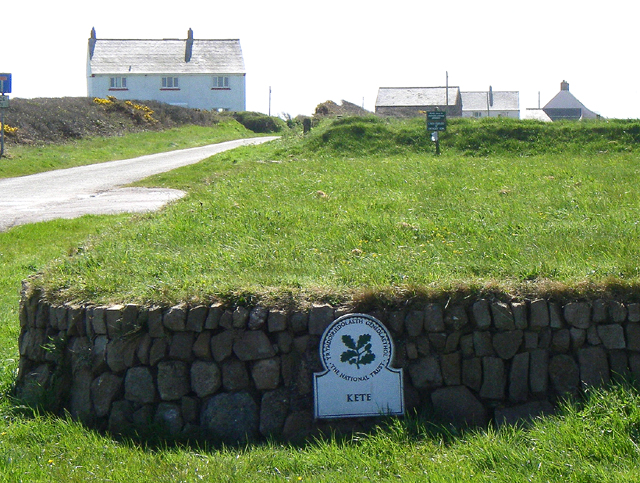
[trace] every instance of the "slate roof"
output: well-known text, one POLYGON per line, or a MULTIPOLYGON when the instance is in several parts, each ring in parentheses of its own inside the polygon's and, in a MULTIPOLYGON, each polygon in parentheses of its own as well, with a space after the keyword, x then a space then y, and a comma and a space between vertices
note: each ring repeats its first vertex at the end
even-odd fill
POLYGON ((563 118, 570 119, 582 118, 593 119, 598 118, 597 114, 587 108, 568 90, 561 90, 558 94, 545 105, 542 109, 553 119, 559 119, 563 118))
POLYGON ((489 106, 489 110, 504 111, 519 111, 519 91, 492 91, 493 97, 493 106, 488 103, 489 91, 467 91, 461 93, 463 111, 487 111, 489 106))
POLYGON ((209 74, 213 73, 228 74, 245 74, 245 68, 239 40, 235 39, 227 40, 193 40, 191 59, 186 63, 185 58, 185 53, 188 40, 171 39, 157 40, 136 40, 96 39, 93 49, 93 55, 90 54, 90 74, 209 74))
MULTIPOLYGON (((417 87, 409 88, 387 87, 380 87, 378 93, 376 104, 377 107, 397 107, 432 106, 443 106, 447 105, 447 87, 417 87)), ((449 86, 448 106, 455 106, 457 97, 460 93, 459 87, 449 86)))

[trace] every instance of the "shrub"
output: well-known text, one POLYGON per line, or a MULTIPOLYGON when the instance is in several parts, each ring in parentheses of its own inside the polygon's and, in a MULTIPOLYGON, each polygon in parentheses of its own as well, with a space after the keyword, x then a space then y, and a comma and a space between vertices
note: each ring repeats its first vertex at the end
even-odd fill
POLYGON ((261 113, 246 111, 241 112, 236 112, 231 115, 246 128, 256 133, 274 133, 281 132, 286 128, 286 123, 282 119, 265 115, 261 113))

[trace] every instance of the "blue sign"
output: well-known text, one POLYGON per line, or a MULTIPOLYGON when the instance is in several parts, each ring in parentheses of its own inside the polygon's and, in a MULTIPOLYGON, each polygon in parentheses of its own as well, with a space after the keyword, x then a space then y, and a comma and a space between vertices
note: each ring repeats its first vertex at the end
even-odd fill
POLYGON ((11 93, 11 74, 9 73, 0 73, 0 93, 2 94, 11 93))

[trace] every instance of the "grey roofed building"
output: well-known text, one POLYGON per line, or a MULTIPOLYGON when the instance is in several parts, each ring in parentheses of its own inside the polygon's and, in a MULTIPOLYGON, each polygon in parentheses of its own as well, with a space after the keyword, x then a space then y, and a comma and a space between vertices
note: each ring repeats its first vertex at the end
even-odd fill
POLYGON ((503 117, 520 118, 519 91, 493 91, 490 87, 490 91, 465 91, 461 92, 462 104, 462 116, 479 118, 484 117, 503 117))
POLYGON ((563 80, 561 84, 561 89, 559 93, 545 105, 542 109, 553 121, 560 120, 598 119, 600 116, 587 108, 569 91, 569 83, 563 80))
POLYGON ((422 115, 420 111, 425 111, 438 109, 446 112, 448 116, 457 117, 462 116, 462 106, 459 86, 451 86, 447 87, 413 87, 409 88, 391 87, 383 87, 379 88, 375 109, 376 114, 403 117, 413 117, 422 115))
POLYGON ((187 39, 98 39, 93 28, 88 44, 87 69, 88 95, 92 97, 104 97, 111 95, 120 99, 141 100, 154 100, 201 109, 244 110, 246 93, 245 80, 246 71, 239 39, 202 40, 193 38, 193 31, 189 29, 187 39))

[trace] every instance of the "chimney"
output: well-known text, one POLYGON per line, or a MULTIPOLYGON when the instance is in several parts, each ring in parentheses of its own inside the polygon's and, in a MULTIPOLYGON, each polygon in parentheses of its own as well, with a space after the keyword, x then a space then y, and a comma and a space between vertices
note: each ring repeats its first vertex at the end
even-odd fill
POLYGON ((92 58, 94 53, 96 41, 96 34, 95 27, 93 27, 91 31, 91 35, 89 41, 89 57, 92 58))
POLYGON ((193 40, 193 30, 189 27, 188 33, 188 37, 186 41, 185 56, 185 62, 189 62, 190 61, 192 56, 193 40))
POLYGON ((569 83, 564 80, 561 83, 561 90, 564 91, 569 91, 569 83))
POLYGON ((491 107, 493 107, 494 99, 493 95, 492 86, 490 86, 489 89, 489 103, 491 107))

